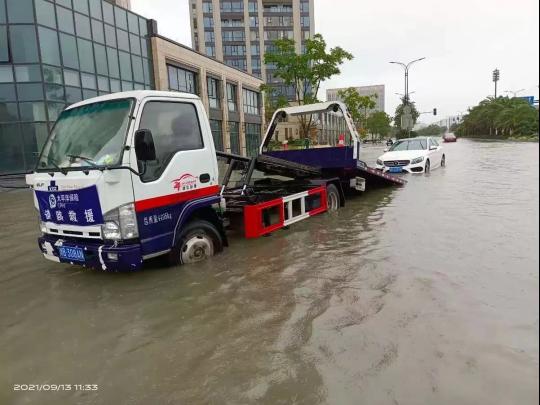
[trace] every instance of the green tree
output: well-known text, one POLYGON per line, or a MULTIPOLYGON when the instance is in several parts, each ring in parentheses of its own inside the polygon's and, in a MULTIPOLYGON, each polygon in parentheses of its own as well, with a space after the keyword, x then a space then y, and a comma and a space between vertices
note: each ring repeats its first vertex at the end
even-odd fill
POLYGON ((373 113, 368 117, 367 122, 367 128, 372 135, 377 135, 380 137, 386 137, 391 130, 391 125, 392 119, 386 112, 378 111, 373 113))
POLYGON ((359 130, 367 126, 368 110, 372 109, 376 106, 376 102, 377 94, 366 96, 361 96, 354 87, 350 87, 338 91, 338 96, 344 103, 346 105, 355 125, 359 130))
MULTIPOLYGON (((273 42, 275 51, 264 54, 264 64, 271 64, 275 67, 274 76, 282 79, 285 84, 293 86, 295 91, 296 101, 299 105, 311 104, 317 101, 317 96, 321 83, 333 76, 341 73, 339 67, 347 60, 353 59, 353 55, 338 46, 327 50, 327 45, 321 34, 315 34, 312 38, 305 40, 305 53, 297 54, 294 41, 290 39, 279 39, 273 42)), ((311 124, 311 118, 300 117, 302 137, 307 137, 311 124)))
MULTIPOLYGON (((401 128, 401 117, 403 114, 403 109, 405 105, 405 101, 406 100, 402 99, 402 104, 398 105, 395 111, 394 120, 394 125, 397 130, 396 138, 402 138, 408 136, 408 131, 401 128)), ((416 124, 418 118, 420 114, 416 108, 415 103, 409 101, 408 104, 411 108, 411 112, 413 120, 413 124, 416 124)))
POLYGON ((435 136, 443 134, 446 130, 446 126, 441 126, 434 124, 432 124, 428 126, 420 129, 416 131, 417 135, 422 136, 435 136))
POLYGON ((523 136, 538 135, 539 121, 538 111, 524 100, 517 98, 499 97, 495 99, 490 97, 480 102, 477 106, 470 108, 467 115, 465 115, 462 122, 455 132, 460 136, 496 138, 507 138, 513 136, 523 136))

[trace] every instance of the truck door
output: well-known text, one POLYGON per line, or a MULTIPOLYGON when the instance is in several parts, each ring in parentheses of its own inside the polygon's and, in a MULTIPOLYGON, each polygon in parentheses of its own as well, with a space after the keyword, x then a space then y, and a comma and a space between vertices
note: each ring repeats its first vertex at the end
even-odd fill
MULTIPOLYGON (((143 101, 136 128, 150 130, 153 138, 156 154, 156 160, 146 162, 136 161, 141 176, 133 175, 133 185, 140 237, 144 255, 159 253, 171 248, 175 230, 180 217, 187 207, 195 201, 219 194, 217 163, 208 120, 199 99, 148 98, 143 101)), ((134 150, 131 157, 136 159, 134 150)))

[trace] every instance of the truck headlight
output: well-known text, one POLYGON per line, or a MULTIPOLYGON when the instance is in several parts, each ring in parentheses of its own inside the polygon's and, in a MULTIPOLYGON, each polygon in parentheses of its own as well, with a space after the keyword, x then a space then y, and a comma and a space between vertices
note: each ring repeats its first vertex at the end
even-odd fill
POLYGON ((378 163, 376 164, 382 166, 383 165, 383 161, 381 159, 377 159, 376 163, 378 163))
POLYGON ((138 231, 137 220, 134 205, 131 203, 119 207, 110 211, 104 215, 104 223, 102 226, 102 234, 104 239, 114 240, 131 239, 139 237, 138 231))
POLYGON ((420 157, 413 159, 411 162, 411 164, 416 164, 422 162, 424 159, 424 157, 420 157))

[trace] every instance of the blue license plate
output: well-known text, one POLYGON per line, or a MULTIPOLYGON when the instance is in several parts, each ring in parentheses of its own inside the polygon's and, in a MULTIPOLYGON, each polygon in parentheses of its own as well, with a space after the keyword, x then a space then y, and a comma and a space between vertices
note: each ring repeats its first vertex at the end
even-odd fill
POLYGON ((57 248, 59 252, 59 257, 62 259, 77 261, 84 262, 85 260, 84 253, 83 249, 78 247, 73 247, 61 246, 57 248))
POLYGON ((401 173, 402 171, 402 167, 390 167, 389 170, 390 173, 401 173))

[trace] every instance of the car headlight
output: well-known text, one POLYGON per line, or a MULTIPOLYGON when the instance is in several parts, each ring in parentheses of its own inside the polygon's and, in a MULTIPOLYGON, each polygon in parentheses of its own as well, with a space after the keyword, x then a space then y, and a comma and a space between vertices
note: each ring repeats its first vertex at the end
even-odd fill
POLYGON ((382 166, 383 165, 383 161, 381 159, 377 159, 376 163, 378 164, 376 165, 381 165, 382 166))
POLYGON ((422 162, 424 159, 424 157, 420 157, 413 159, 411 162, 411 164, 416 164, 422 162))
POLYGON ((136 215, 134 206, 132 203, 124 205, 110 211, 104 215, 104 223, 102 226, 102 234, 104 239, 115 240, 130 239, 137 238, 139 235, 136 215))

